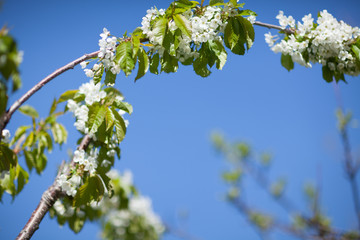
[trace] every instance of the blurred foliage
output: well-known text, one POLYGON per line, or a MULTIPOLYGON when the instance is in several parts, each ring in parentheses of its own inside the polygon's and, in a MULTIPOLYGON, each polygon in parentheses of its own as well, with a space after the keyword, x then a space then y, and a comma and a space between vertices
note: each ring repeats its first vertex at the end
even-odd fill
MULTIPOLYGON (((360 239, 360 233, 352 229, 346 230, 341 230, 331 225, 331 219, 323 213, 319 195, 321 193, 316 185, 309 183, 304 184, 304 194, 309 211, 302 211, 296 207, 286 193, 287 179, 284 177, 270 177, 270 171, 273 160, 272 154, 266 152, 258 153, 254 152, 253 148, 246 142, 230 142, 220 133, 215 133, 211 136, 213 144, 215 150, 222 156, 229 166, 228 170, 222 172, 221 176, 223 181, 228 185, 228 189, 225 200, 242 214, 249 224, 259 234, 259 238, 272 239, 269 235, 272 232, 283 232, 289 236, 302 239, 347 240, 360 239), (266 193, 269 197, 266 201, 270 201, 278 205, 285 210, 289 218, 289 222, 284 221, 281 213, 275 212, 270 213, 270 209, 258 209, 258 206, 253 206, 251 197, 244 193, 247 191, 248 181, 252 181, 256 183, 260 190, 266 193)), ((344 129, 351 120, 351 114, 344 115, 338 111, 339 125, 339 130, 344 129)))

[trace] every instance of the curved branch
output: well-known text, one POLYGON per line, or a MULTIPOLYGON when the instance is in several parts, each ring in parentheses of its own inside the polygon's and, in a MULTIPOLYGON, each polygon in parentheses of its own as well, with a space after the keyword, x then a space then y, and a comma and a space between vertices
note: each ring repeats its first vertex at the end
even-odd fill
POLYGON ((13 103, 6 113, 3 114, 0 119, 0 130, 3 130, 6 126, 15 111, 28 99, 39 90, 46 84, 56 77, 70 69, 73 69, 75 66, 84 61, 97 56, 99 52, 100 51, 96 51, 91 53, 83 55, 83 56, 75 60, 56 70, 52 73, 43 79, 35 85, 19 99, 13 103))
MULTIPOLYGON (((16 240, 25 240, 30 239, 37 229, 39 229, 39 225, 46 214, 49 210, 59 198, 62 193, 61 187, 57 185, 56 180, 53 183, 43 194, 39 203, 37 207, 33 212, 30 218, 26 224, 17 237, 16 240)), ((87 134, 83 139, 78 148, 80 150, 85 150, 91 141, 91 137, 87 134)), ((73 161, 70 163, 73 164, 73 161)), ((60 175, 60 170, 59 173, 60 175)))
MULTIPOLYGON (((73 61, 58 69, 46 77, 35 85, 27 92, 20 98, 14 102, 7 112, 3 114, 0 118, 0 132, 5 128, 12 116, 15 111, 28 99, 39 90, 46 84, 56 77, 70 69, 73 69, 75 66, 84 61, 97 56, 100 50, 84 55, 83 56, 73 61)), ((292 34, 295 33, 295 29, 289 29, 281 27, 276 25, 264 23, 257 21, 255 21, 254 25, 275 29, 282 31, 288 34, 292 34)), ((150 39, 144 38, 139 40, 144 43, 150 39)), ((130 41, 131 37, 124 39, 124 41, 130 41)), ((1 133, 0 135, 0 141, 1 139, 1 133)))

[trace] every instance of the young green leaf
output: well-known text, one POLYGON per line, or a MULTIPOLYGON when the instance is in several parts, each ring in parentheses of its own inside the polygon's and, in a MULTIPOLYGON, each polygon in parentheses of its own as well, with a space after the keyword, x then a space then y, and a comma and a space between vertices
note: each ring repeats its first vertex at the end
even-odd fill
POLYGON ((80 206, 89 204, 92 200, 99 201, 103 195, 105 191, 101 178, 100 180, 97 174, 96 176, 90 177, 87 180, 78 190, 76 195, 75 196, 73 202, 73 207, 80 207, 80 206))
POLYGON ((69 90, 65 92, 59 97, 58 103, 60 103, 66 101, 70 99, 72 99, 76 96, 74 95, 80 90, 69 90))
POLYGON ((209 47, 215 54, 217 59, 216 62, 216 67, 221 70, 225 64, 227 59, 227 53, 223 45, 220 41, 216 40, 212 41, 208 41, 209 45, 209 47))
POLYGON ((155 20, 153 27, 153 31, 155 39, 155 42, 157 42, 162 45, 165 36, 167 25, 168 20, 164 17, 159 17, 159 18, 155 20))
POLYGON ((108 108, 104 105, 101 105, 97 111, 93 113, 94 115, 94 119, 92 123, 92 125, 89 125, 90 131, 90 133, 95 134, 102 123, 104 121, 106 113, 108 108))
POLYGON ((111 108, 111 110, 115 118, 114 124, 115 126, 116 136, 119 142, 121 142, 125 136, 126 132, 126 126, 124 121, 121 115, 113 108, 111 108))
POLYGON ((133 57, 133 50, 132 43, 129 41, 125 41, 127 42, 123 42, 117 47, 117 51, 116 60, 120 66, 120 67, 124 72, 127 77, 135 67, 135 60, 133 57))
POLYGON ((102 77, 104 72, 104 66, 105 65, 101 64, 99 69, 95 72, 93 79, 94 80, 94 84, 96 84, 100 82, 101 82, 102 77))
POLYGON ((255 38, 255 34, 253 26, 247 19, 240 16, 237 16, 237 18, 239 21, 241 25, 241 34, 244 34, 246 37, 246 42, 247 50, 249 50, 252 46, 255 38))
POLYGON ((159 53, 155 53, 157 54, 154 54, 150 60, 150 72, 154 74, 159 74, 158 68, 159 64, 159 53))
POLYGON ((228 23, 225 28, 224 35, 224 41, 226 46, 234 53, 240 55, 244 55, 245 53, 245 49, 244 45, 246 41, 246 37, 242 28, 241 24, 238 19, 238 18, 234 17, 230 17, 232 18, 229 18, 228 23))
POLYGON ((165 51, 162 58, 161 59, 161 71, 163 71, 167 73, 174 72, 176 72, 178 68, 178 59, 176 57, 172 56, 167 52, 165 51))
POLYGON ((113 126, 114 124, 115 118, 112 112, 109 108, 106 108, 105 122, 106 124, 106 131, 110 130, 113 126))
POLYGON ((215 5, 216 6, 220 4, 224 4, 224 0, 210 0, 209 3, 210 6, 214 6, 215 5))
POLYGON ((140 78, 145 75, 145 74, 148 70, 149 66, 149 60, 147 55, 143 48, 141 47, 138 52, 138 64, 139 62, 137 77, 136 75, 135 81, 139 79, 140 78))
POLYGON ((324 80, 330 83, 331 82, 333 81, 333 74, 329 68, 328 66, 324 65, 323 64, 322 71, 322 75, 324 80))
POLYGON ((16 194, 20 193, 24 186, 24 185, 28 183, 29 177, 29 173, 23 169, 20 165, 17 165, 16 172, 17 170, 17 183, 16 194))
POLYGON ((5 171, 9 171, 11 167, 15 166, 17 163, 17 157, 15 153, 9 148, 5 144, 1 143, 0 146, 0 172, 5 171))
POLYGON ((190 38, 191 38, 191 24, 189 20, 184 17, 184 16, 180 14, 177 14, 173 16, 174 21, 178 28, 186 35, 190 38))
POLYGON ((33 118, 38 118, 39 116, 38 112, 31 106, 29 105, 24 105, 19 108, 19 111, 25 115, 29 116, 33 118))
POLYGON ((106 85, 110 85, 111 86, 115 84, 116 74, 114 74, 110 71, 107 71, 106 74, 104 82, 106 85))
POLYGON ((356 45, 352 45, 351 48, 352 50, 355 54, 356 58, 360 61, 360 50, 356 45))
POLYGON ((57 105, 56 97, 53 101, 52 105, 50 109, 49 115, 50 115, 55 112, 57 105))
POLYGON ((287 54, 288 55, 282 54, 281 57, 281 65, 289 71, 293 69, 294 67, 294 62, 292 60, 291 56, 287 54))

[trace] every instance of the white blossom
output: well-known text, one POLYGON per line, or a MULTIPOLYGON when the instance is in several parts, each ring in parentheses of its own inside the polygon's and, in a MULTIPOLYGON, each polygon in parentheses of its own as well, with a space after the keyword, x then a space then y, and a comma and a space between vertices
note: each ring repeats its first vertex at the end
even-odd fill
POLYGON ((11 135, 9 130, 7 129, 3 129, 2 132, 2 141, 6 143, 9 143, 10 141, 10 139, 11 135))
MULTIPOLYGON (((320 63, 327 67, 332 71, 338 71, 341 73, 352 75, 360 75, 360 68, 355 63, 356 59, 349 43, 354 42, 360 35, 358 27, 353 28, 342 21, 337 21, 327 10, 323 10, 319 14, 316 25, 311 14, 305 15, 302 19, 302 23, 298 21, 296 32, 288 36, 286 40, 284 39, 274 45, 276 40, 270 33, 265 35, 265 40, 275 53, 281 53, 286 55, 290 55, 293 61, 307 67, 311 67, 311 64, 304 59, 304 55, 308 56, 308 61, 315 63, 320 63)), ((290 26, 291 27, 295 27, 293 18, 284 16, 283 12, 281 10, 278 16, 276 17, 282 27, 290 26)))

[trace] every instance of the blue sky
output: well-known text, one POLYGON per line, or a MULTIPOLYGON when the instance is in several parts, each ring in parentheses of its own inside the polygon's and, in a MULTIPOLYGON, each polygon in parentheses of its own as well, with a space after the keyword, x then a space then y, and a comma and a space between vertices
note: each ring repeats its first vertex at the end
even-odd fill
MULTIPOLYGON (((207 79, 197 76, 190 67, 181 66, 178 73, 157 75, 148 74, 137 82, 133 81, 135 76, 117 78, 116 85, 134 107, 134 113, 129 118, 130 124, 127 135, 122 145, 122 159, 115 164, 118 170, 129 169, 133 171, 136 185, 143 194, 152 198, 155 210, 165 222, 175 227, 179 226, 200 239, 259 239, 240 214, 222 200, 227 186, 220 180, 220 173, 227 167, 223 160, 216 154, 211 145, 210 136, 215 129, 221 131, 231 140, 246 140, 258 151, 267 150, 273 152, 275 162, 270 176, 288 176, 288 194, 301 209, 306 209, 301 191, 304 182, 321 179, 324 210, 332 219, 337 228, 356 228, 349 187, 342 167, 342 148, 336 128, 335 110, 337 106, 333 85, 325 82, 321 76, 321 66, 316 65, 309 69, 296 65, 293 71, 289 72, 280 66, 280 56, 271 52, 264 40, 264 34, 269 30, 255 26, 256 37, 253 48, 244 56, 229 54, 227 63, 222 71, 215 70, 207 79), (178 221, 177 216, 179 212, 187 212, 187 219, 178 221)), ((114 35, 120 36, 127 30, 131 31, 140 25, 142 17, 150 7, 166 8, 171 1, 28 1, 8 0, 1 6, 0 25, 7 24, 18 43, 19 48, 25 52, 21 69, 23 88, 12 96, 9 102, 13 102, 36 83, 56 69, 85 54, 98 49, 97 43, 103 27, 107 27, 114 35)), ((71 133, 66 145, 50 154, 47 168, 41 177, 32 172, 29 183, 13 203, 7 196, 0 206, 0 239, 14 239, 35 208, 43 192, 53 181, 57 167, 67 156, 67 149, 74 150, 78 135, 72 125, 74 120, 69 113, 61 119, 71 133)), ((324 9, 353 26, 360 26, 359 2, 355 0, 333 1, 257 1, 246 2, 245 7, 257 12, 259 21, 277 24, 275 17, 280 9, 299 20, 306 14, 311 13, 316 16, 317 12, 324 9)), ((38 109, 42 117, 46 117, 52 100, 68 89, 75 89, 88 80, 79 66, 57 78, 47 85, 27 102, 38 109)), ((46 215, 33 239, 97 239, 98 226, 89 222, 77 236, 66 226, 61 228, 46 215)), ((351 110, 356 119, 360 117, 359 98, 360 82, 358 77, 347 77, 348 84, 339 83, 345 109, 351 110)), ((250 183, 247 191, 255 206, 286 216, 250 183)), ((349 133, 353 151, 359 157, 360 141, 360 128, 352 128, 349 133)), ((29 124, 29 120, 16 112, 8 127, 13 134, 17 126, 29 124)), ((167 234, 163 239, 170 240, 179 238, 167 234)), ((288 239, 283 235, 279 234, 276 239, 288 239)))

